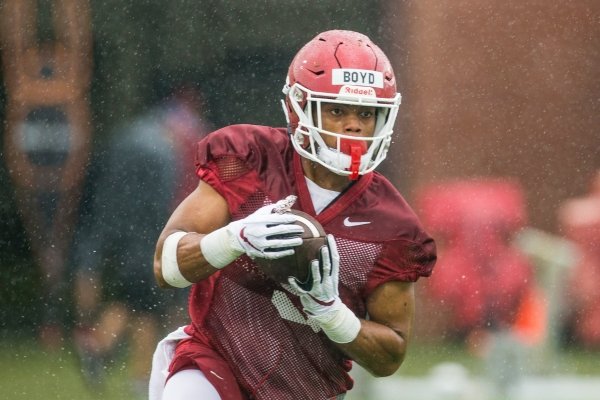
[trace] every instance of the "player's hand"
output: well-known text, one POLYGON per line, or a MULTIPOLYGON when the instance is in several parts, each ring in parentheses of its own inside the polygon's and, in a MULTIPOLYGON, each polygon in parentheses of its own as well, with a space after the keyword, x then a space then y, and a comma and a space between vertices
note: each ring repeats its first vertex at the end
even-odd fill
POLYGON ((204 236, 200 241, 200 246, 203 257, 209 264, 218 269, 224 268, 244 253, 253 258, 257 257, 273 259, 284 257, 294 254, 293 247, 301 245, 303 241, 301 237, 303 230, 301 226, 294 224, 296 220, 293 214, 288 212, 295 201, 296 196, 290 196, 273 204, 264 206, 245 218, 235 221, 204 236))
POLYGON ((331 235, 327 235, 327 245, 320 248, 319 260, 312 260, 310 265, 312 281, 309 289, 301 287, 301 283, 291 276, 289 279, 289 283, 294 289, 300 293, 300 299, 306 313, 312 316, 322 315, 330 310, 335 304, 340 302, 338 286, 339 282, 339 265, 340 259, 334 237, 331 235))
POLYGON ((277 212, 284 204, 288 205, 291 200, 287 198, 274 204, 264 206, 245 218, 228 224, 226 228, 231 238, 231 245, 233 249, 252 258, 258 257, 272 259, 280 258, 294 254, 293 248, 302 244, 301 234, 303 233, 303 228, 295 224, 295 217, 291 214, 283 212, 277 212))
POLYGON ((312 286, 309 290, 303 289, 298 281, 293 278, 289 278, 288 282, 298 293, 305 312, 310 320, 316 322, 330 340, 336 343, 348 343, 353 341, 359 334, 361 327, 361 322, 356 316, 341 300, 339 296, 339 270, 340 258, 333 235, 327 235, 327 246, 321 247, 320 259, 311 261, 312 286))

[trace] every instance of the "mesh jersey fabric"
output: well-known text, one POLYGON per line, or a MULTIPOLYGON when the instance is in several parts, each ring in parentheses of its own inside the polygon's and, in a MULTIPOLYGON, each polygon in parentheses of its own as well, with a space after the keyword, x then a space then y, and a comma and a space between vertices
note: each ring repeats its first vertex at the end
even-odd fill
MULTIPOLYGON (((340 254, 340 298, 360 318, 366 318, 366 301, 370 293, 381 284, 392 280, 415 281, 421 276, 429 276, 435 263, 436 254, 434 241, 423 229, 418 219, 397 190, 381 174, 373 173, 363 176, 316 217, 304 178, 299 157, 292 148, 285 129, 251 125, 234 125, 213 132, 198 144, 197 161, 197 175, 225 197, 233 219, 243 218, 262 206, 294 194, 299 197, 294 207, 315 216, 327 231, 335 236, 340 254)), ((190 297, 190 314, 193 322, 185 329, 196 341, 208 344, 228 362, 240 385, 249 398, 262 399, 293 398, 330 399, 352 388, 353 383, 348 373, 352 362, 330 342, 317 326, 308 323, 298 298, 285 287, 271 280, 245 255, 209 278, 194 285, 190 297)))

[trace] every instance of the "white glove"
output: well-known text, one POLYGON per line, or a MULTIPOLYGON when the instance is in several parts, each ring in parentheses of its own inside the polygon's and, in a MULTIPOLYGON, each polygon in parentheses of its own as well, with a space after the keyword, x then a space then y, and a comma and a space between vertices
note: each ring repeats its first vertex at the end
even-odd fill
POLYGON ((294 254, 293 248, 302 244, 301 236, 303 228, 294 224, 296 218, 291 214, 285 213, 285 209, 289 208, 295 200, 295 196, 287 196, 289 197, 274 204, 264 206, 245 218, 230 223, 225 227, 218 229, 203 237, 200 243, 203 256, 210 264, 217 268, 223 268, 244 253, 253 258, 258 257, 272 259, 280 258, 294 254))
POLYGON ((355 339, 359 332, 361 325, 360 321, 355 315, 340 299, 338 286, 339 282, 339 268, 340 258, 333 235, 327 235, 327 246, 323 246, 320 251, 320 260, 311 260, 312 287, 307 290, 301 287, 299 282, 291 276, 288 280, 289 284, 298 292, 304 310, 310 320, 314 320, 331 340, 337 343, 348 343, 355 339))
POLYGON ((252 258, 257 257, 271 259, 279 258, 295 254, 292 248, 302 244, 301 235, 304 231, 302 227, 295 224, 296 219, 292 214, 286 213, 279 213, 273 212, 278 204, 264 206, 245 218, 237 221, 233 221, 225 227, 231 237, 235 239, 231 241, 232 247, 241 254, 245 253, 252 258))
POLYGON ((328 311, 333 302, 339 299, 338 285, 339 277, 339 256, 333 235, 327 235, 327 245, 320 248, 320 259, 312 260, 310 266, 310 281, 308 285, 301 286, 301 283, 291 276, 288 281, 292 287, 301 293, 300 298, 306 312, 310 315, 321 315, 328 311))

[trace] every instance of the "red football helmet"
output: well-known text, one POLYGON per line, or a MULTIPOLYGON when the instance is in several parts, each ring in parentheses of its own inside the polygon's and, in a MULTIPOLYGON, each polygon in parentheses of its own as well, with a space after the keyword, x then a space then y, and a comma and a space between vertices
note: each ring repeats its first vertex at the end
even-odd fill
POLYGON ((366 36, 356 32, 340 30, 334 30, 320 33, 300 50, 291 63, 283 91, 286 96, 283 106, 292 136, 292 142, 295 149, 299 154, 326 167, 337 174, 349 176, 354 179, 375 169, 387 155, 401 97, 396 91, 396 80, 390 63, 384 52, 366 36), (373 138, 358 138, 322 129, 320 113, 322 103, 333 103, 375 107, 377 111, 377 120, 373 138), (336 149, 326 146, 321 134, 336 137, 337 143, 336 149), (316 111, 317 121, 313 121, 313 110, 316 111), (370 142, 365 150, 364 142, 370 142))

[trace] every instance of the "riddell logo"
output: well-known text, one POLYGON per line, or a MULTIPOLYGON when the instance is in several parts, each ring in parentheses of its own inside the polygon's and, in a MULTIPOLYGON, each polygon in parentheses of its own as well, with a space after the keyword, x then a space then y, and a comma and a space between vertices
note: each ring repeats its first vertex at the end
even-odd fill
POLYGON ((375 91, 373 88, 367 87, 347 86, 343 86, 340 90, 339 94, 346 95, 360 96, 371 97, 375 97, 376 95, 375 91))

